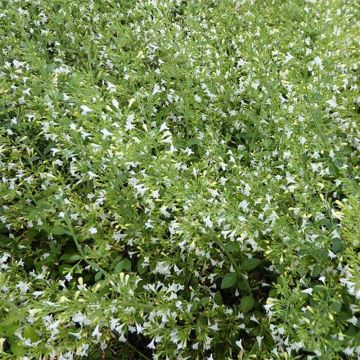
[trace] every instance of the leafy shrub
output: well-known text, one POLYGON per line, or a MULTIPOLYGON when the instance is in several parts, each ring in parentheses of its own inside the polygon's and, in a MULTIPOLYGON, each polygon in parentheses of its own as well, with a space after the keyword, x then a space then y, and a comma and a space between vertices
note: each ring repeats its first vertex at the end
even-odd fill
POLYGON ((358 23, 356 2, 344 0, 330 1, 180 0, 83 2, 79 1, 9 0, 1 2, 0 139, 0 350, 2 359, 69 359, 85 357, 91 359, 339 359, 360 357, 359 174, 360 136, 358 78, 358 23))

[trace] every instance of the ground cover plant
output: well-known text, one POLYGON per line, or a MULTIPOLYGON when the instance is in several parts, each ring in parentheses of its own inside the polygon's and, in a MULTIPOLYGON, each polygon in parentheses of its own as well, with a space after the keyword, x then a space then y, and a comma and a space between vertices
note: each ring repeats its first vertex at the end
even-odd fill
POLYGON ((350 0, 106 0, 98 1, 38 0, 1 0, 0 11, 0 359, 353 359, 360 358, 360 222, 359 21, 358 2, 350 0))

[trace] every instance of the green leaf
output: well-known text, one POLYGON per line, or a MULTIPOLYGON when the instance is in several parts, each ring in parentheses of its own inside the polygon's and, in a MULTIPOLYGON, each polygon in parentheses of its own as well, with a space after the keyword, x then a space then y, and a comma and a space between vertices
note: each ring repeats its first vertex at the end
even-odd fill
POLYGON ((242 278, 238 283, 238 287, 240 290, 249 291, 250 285, 248 280, 244 278, 242 278))
POLYGON ((34 329, 30 326, 26 326, 23 333, 24 337, 29 339, 35 342, 38 340, 38 335, 34 329))
POLYGON ((123 259, 116 264, 114 269, 114 273, 119 273, 123 271, 124 270, 128 272, 132 271, 131 270, 131 261, 128 259, 123 259))
POLYGON ((231 242, 227 243, 224 247, 224 249, 228 252, 232 253, 236 253, 239 252, 239 245, 237 243, 233 242, 231 242))
POLYGON ((96 273, 95 277, 95 281, 99 281, 102 277, 103 273, 99 271, 99 272, 96 273))
POLYGON ((204 315, 200 315, 202 316, 198 317, 197 321, 197 325, 198 325, 202 326, 201 325, 205 326, 203 325, 208 325, 208 320, 206 316, 204 315))
POLYGON ((128 259, 124 259, 123 262, 123 269, 126 271, 130 272, 131 270, 131 261, 128 259))
POLYGON ((336 301, 334 302, 333 302, 331 306, 332 310, 333 310, 338 313, 338 311, 339 313, 342 307, 342 303, 340 301, 336 301))
POLYGON ((143 274, 146 272, 146 268, 147 267, 143 266, 143 258, 140 258, 138 262, 137 263, 137 270, 138 274, 142 275, 143 274))
POLYGON ((221 284, 221 288, 224 289, 230 288, 234 286, 236 284, 237 280, 237 274, 235 273, 236 272, 226 273, 222 280, 221 284))
POLYGON ((312 276, 315 277, 319 276, 321 272, 322 268, 320 265, 315 265, 312 272, 312 276))
POLYGON ((274 298, 276 298, 278 294, 278 290, 275 288, 271 288, 269 292, 269 297, 274 298))
POLYGON ((67 229, 66 229, 63 227, 59 225, 55 225, 51 230, 52 234, 55 235, 63 235, 68 233, 67 229))
POLYGON ((208 304, 210 300, 210 297, 206 296, 208 297, 204 297, 201 299, 201 303, 203 307, 206 307, 208 304))
POLYGON ((221 305, 223 304, 223 302, 221 294, 218 290, 215 294, 214 299, 216 304, 221 305))
POLYGON ((82 257, 78 254, 65 254, 61 256, 60 260, 61 260, 66 263, 73 263, 78 261, 82 259, 82 257))
POLYGON ((58 269, 59 269, 60 274, 62 274, 64 276, 68 274, 72 269, 72 266, 68 264, 62 264, 64 265, 60 265, 58 269))
POLYGON ((335 238, 334 240, 333 238, 332 246, 332 250, 334 253, 338 253, 343 247, 343 244, 341 239, 337 238, 335 238))
POLYGON ((350 324, 350 325, 345 332, 346 335, 350 337, 356 337, 358 334, 358 330, 354 325, 350 324))
POLYGON ((14 355, 18 356, 17 358, 26 354, 26 348, 21 344, 21 340, 17 339, 16 338, 15 342, 11 343, 11 350, 14 355))
POLYGON ((244 297, 241 301, 240 308, 242 312, 247 312, 251 310, 255 305, 255 300, 252 295, 251 295, 244 297))
POLYGON ((257 267, 261 264, 261 259, 255 258, 246 258, 243 262, 241 268, 246 271, 251 271, 257 267))

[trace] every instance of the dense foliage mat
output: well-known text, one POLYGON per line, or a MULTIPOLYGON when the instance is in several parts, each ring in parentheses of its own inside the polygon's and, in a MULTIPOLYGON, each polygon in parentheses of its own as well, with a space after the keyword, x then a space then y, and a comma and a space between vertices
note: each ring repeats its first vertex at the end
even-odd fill
POLYGON ((100 1, 36 0, 1 0, 0 13, 0 359, 252 359, 347 359, 360 357, 360 175, 359 12, 357 0, 104 0, 100 1))

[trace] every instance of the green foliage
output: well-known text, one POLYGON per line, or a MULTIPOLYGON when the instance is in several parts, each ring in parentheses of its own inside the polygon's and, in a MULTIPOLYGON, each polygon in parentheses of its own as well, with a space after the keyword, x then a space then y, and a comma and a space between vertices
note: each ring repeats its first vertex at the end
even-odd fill
POLYGON ((221 288, 224 289, 230 288, 234 286, 236 284, 237 280, 237 274, 235 273, 226 273, 223 278, 221 284, 221 288))
POLYGON ((132 1, 4 0, 0 7, 0 359, 9 359, 231 359, 355 359, 360 357, 360 224, 359 21, 356 1, 342 0, 270 0, 146 0, 132 1))

